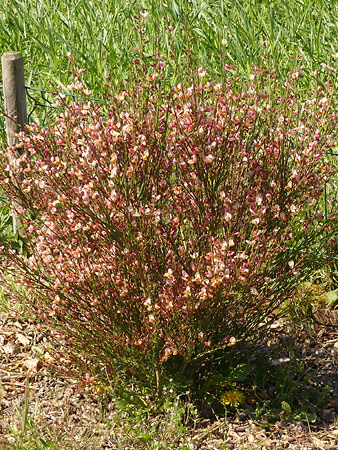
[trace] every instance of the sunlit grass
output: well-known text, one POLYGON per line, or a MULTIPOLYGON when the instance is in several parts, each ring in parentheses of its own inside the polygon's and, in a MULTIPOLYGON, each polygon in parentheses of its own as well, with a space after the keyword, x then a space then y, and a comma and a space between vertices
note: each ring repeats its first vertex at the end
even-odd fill
POLYGON ((160 52, 169 63, 168 77, 172 78, 177 73, 184 73, 186 60, 185 52, 188 45, 192 48, 191 59, 198 58, 200 64, 210 68, 210 72, 223 76, 225 64, 233 64, 246 74, 253 64, 259 65, 264 57, 272 67, 278 68, 282 74, 294 65, 299 66, 300 62, 295 63, 294 57, 303 55, 302 62, 305 66, 306 84, 310 81, 309 74, 320 67, 321 63, 332 64, 332 55, 338 53, 338 4, 325 0, 282 1, 274 2, 263 0, 169 0, 162 2, 151 0, 125 2, 108 0, 70 0, 66 2, 59 0, 0 0, 0 51, 18 50, 23 54, 26 64, 27 84, 45 87, 50 79, 65 86, 68 80, 68 63, 67 52, 72 52, 79 64, 87 69, 85 77, 89 86, 97 93, 104 92, 108 77, 116 84, 127 77, 137 53, 145 42, 145 58, 151 64, 152 54, 160 52))

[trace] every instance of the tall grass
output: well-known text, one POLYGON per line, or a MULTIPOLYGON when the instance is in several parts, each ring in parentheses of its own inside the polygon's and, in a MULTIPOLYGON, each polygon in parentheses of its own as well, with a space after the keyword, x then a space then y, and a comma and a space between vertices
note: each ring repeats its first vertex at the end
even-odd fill
POLYGON ((50 79, 62 85, 67 84, 68 74, 66 70, 68 66, 67 52, 72 52, 79 63, 87 69, 86 80, 96 94, 104 92, 107 77, 111 75, 115 84, 127 77, 132 61, 137 55, 134 49, 142 47, 142 42, 149 41, 146 45, 146 58, 151 62, 152 54, 159 51, 171 62, 170 67, 181 73, 184 69, 186 44, 192 40, 192 57, 198 57, 200 64, 208 67, 216 74, 223 74, 225 64, 233 64, 245 74, 252 64, 259 65, 262 57, 266 58, 273 67, 278 67, 282 74, 295 63, 291 56, 304 55, 303 59, 307 74, 319 68, 321 63, 330 63, 332 55, 338 52, 338 3, 327 0, 281 0, 274 2, 266 0, 132 0, 127 2, 118 0, 0 0, 0 53, 11 50, 21 51, 26 61, 27 83, 44 88, 50 79), (170 58, 171 47, 174 51, 174 57, 170 58))

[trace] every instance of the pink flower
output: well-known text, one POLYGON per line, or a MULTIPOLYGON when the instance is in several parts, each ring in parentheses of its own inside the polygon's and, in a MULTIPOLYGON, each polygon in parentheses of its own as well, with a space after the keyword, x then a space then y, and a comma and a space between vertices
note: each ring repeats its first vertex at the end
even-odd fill
POLYGON ((205 77, 206 73, 206 69, 205 69, 201 67, 199 67, 197 73, 198 71, 198 76, 201 78, 205 77))

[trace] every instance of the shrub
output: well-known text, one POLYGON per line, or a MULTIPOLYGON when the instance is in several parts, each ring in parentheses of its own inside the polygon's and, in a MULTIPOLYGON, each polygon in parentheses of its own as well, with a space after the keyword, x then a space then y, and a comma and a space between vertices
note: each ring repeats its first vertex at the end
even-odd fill
MULTIPOLYGON (((331 98, 330 85, 309 94, 308 100, 298 101, 297 74, 283 84, 284 96, 277 95, 274 77, 257 68, 245 84, 231 72, 223 84, 210 81, 202 68, 190 79, 165 92, 156 73, 142 83, 131 84, 111 99, 107 115, 102 114, 102 107, 87 99, 66 105, 60 96, 59 105, 62 109, 55 122, 45 129, 30 126, 26 135, 21 135, 22 156, 11 163, 6 151, 2 156, 1 185, 8 196, 16 202, 28 240, 26 257, 3 245, 4 260, 31 294, 27 297, 32 319, 50 328, 53 339, 70 353, 80 376, 91 375, 103 380, 106 375, 118 374, 149 388, 160 398, 164 377, 188 370, 193 364, 210 358, 214 351, 232 344, 236 340, 254 335, 267 317, 287 297, 309 267, 319 263, 306 250, 313 245, 327 240, 334 227, 313 211, 321 196, 324 184, 334 167, 325 154, 333 145, 332 134, 337 122, 337 112, 331 98)), ((82 84, 74 84, 81 91, 82 84)))

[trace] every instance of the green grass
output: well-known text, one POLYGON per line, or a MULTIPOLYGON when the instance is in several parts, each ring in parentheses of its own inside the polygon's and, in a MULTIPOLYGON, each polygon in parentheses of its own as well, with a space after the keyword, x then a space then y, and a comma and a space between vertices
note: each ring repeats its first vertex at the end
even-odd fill
POLYGON ((278 67, 282 74, 296 63, 290 56, 304 55, 302 62, 306 67, 306 80, 310 80, 309 73, 320 68, 321 63, 332 63, 332 55, 338 52, 338 4, 328 0, 296 0, 291 2, 284 0, 273 2, 266 0, 150 0, 124 2, 120 0, 42 0, 0 0, 0 53, 12 50, 20 51, 25 59, 27 84, 39 87, 49 86, 49 79, 66 86, 68 79, 68 51, 72 52, 80 66, 86 67, 86 81, 96 95, 106 91, 107 78, 111 76, 115 84, 127 77, 137 53, 134 48, 141 49, 144 42, 149 41, 145 46, 145 57, 151 64, 152 54, 159 51, 170 64, 168 77, 173 78, 173 72, 184 73, 186 43, 192 47, 192 58, 198 58, 199 64, 210 68, 211 73, 224 75, 224 64, 233 64, 243 73, 247 73, 252 64, 260 65, 263 56, 272 67, 278 67), (140 21, 141 13, 149 16, 140 21), (227 42, 226 48, 221 44, 224 38, 227 42), (172 50, 175 57, 169 57, 172 50))

